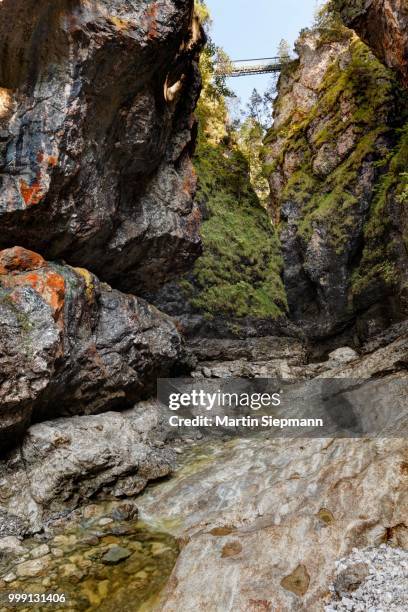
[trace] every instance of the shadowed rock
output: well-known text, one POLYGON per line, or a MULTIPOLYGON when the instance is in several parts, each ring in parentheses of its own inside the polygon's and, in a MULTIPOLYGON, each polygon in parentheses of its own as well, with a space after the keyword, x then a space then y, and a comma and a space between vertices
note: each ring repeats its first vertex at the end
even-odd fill
POLYGON ((397 70, 402 76, 404 82, 408 87, 408 6, 405 0, 370 0, 366 1, 358 0, 335 0, 346 25, 354 29, 363 40, 370 46, 377 56, 388 66, 397 70))
POLYGON ((0 439, 2 451, 15 441, 16 436, 22 433, 32 419, 41 420, 54 416, 97 413, 108 409, 129 407, 137 400, 154 391, 157 376, 167 373, 182 359, 183 351, 180 337, 171 319, 140 299, 112 289, 86 270, 47 262, 41 256, 18 247, 0 252, 0 439))
POLYGON ((4 0, 0 5, 0 186, 1 249, 21 243, 50 259, 62 257, 72 264, 84 266, 120 288, 140 293, 142 287, 152 288, 187 269, 200 251, 199 228, 200 214, 193 200, 196 180, 190 159, 194 147, 195 121, 192 114, 201 87, 197 61, 202 39, 201 29, 193 16, 193 0, 174 0, 166 2, 60 0, 51 3, 46 0, 4 0))

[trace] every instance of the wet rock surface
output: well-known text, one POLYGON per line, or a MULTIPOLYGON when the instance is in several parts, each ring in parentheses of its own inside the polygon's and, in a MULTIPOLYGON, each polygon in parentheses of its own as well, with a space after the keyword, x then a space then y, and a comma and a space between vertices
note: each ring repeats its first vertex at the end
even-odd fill
POLYGON ((38 254, 16 247, 0 252, 0 341, 1 345, 0 402, 0 438, 2 451, 15 442, 32 420, 42 420, 64 415, 97 413, 114 408, 124 409, 131 406, 139 399, 153 393, 158 375, 170 372, 173 366, 183 360, 182 341, 171 319, 139 298, 121 293, 102 283, 85 269, 47 262, 38 254))
POLYGON ((34 425, 29 428, 20 447, 10 453, 7 458, 0 462, 0 536, 18 536, 39 531, 51 521, 66 515, 89 499, 98 499, 133 497, 143 489, 149 481, 169 475, 175 467, 175 455, 171 448, 165 446, 166 433, 163 424, 163 417, 154 403, 145 402, 132 409, 121 413, 111 412, 101 415, 66 418, 34 425))
POLYGON ((137 520, 137 512, 131 504, 117 503, 88 505, 40 535, 17 543, 14 547, 10 547, 10 538, 0 538, 1 555, 0 562, 0 612, 16 608, 24 612, 35 609, 41 612, 51 609, 68 611, 97 610, 109 612, 113 609, 123 612, 152 609, 157 595, 170 573, 178 554, 178 545, 175 539, 170 535, 153 530, 137 520), (38 596, 64 595, 65 602, 43 603, 26 604, 22 602, 12 605, 8 604, 8 593, 34 593, 38 596))
POLYGON ((198 53, 203 41, 199 25, 193 16, 193 0, 94 2, 64 0, 50 6, 49 1, 4 0, 0 7, 0 214, 2 229, 0 249, 21 244, 51 259, 63 258, 72 264, 86 267, 117 287, 139 293, 142 287, 154 287, 188 269, 200 250, 199 227, 200 213, 193 199, 196 181, 190 158, 194 147, 195 120, 192 114, 200 91, 198 53))

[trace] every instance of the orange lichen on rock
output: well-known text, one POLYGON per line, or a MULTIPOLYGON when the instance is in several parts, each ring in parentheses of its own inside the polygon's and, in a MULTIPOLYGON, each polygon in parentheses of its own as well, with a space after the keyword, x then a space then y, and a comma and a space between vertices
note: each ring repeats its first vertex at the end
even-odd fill
POLYGON ((54 319, 58 320, 61 314, 64 303, 65 295, 65 281, 63 277, 52 269, 47 267, 45 260, 38 254, 20 247, 15 247, 0 252, 0 275, 2 275, 1 283, 4 288, 11 288, 25 286, 30 286, 38 293, 51 308, 53 313, 54 319))
POLYGON ((158 34, 157 20, 158 12, 158 7, 154 2, 146 11, 147 22, 148 38, 151 39, 157 38, 158 34))
POLYGON ((13 287, 27 285, 33 288, 44 300, 52 309, 54 319, 57 321, 60 317, 64 303, 65 297, 65 280, 61 275, 51 270, 44 269, 38 272, 23 273, 12 277, 11 281, 6 284, 13 287))
POLYGON ((58 162, 58 157, 53 155, 47 155, 40 150, 37 155, 37 162, 43 166, 40 166, 33 181, 28 183, 23 179, 20 180, 20 192, 26 205, 31 206, 39 203, 44 196, 45 192, 43 181, 44 178, 43 173, 43 168, 46 172, 47 168, 56 166, 58 162))
POLYGON ((36 178, 33 184, 28 185, 25 180, 20 180, 20 191, 24 201, 27 206, 38 204, 41 199, 43 195, 42 188, 40 184, 36 178))
POLYGON ((11 272, 19 272, 38 269, 46 266, 45 260, 38 254, 32 251, 23 248, 23 247, 16 246, 14 247, 0 251, 0 274, 3 275, 8 274, 11 272))

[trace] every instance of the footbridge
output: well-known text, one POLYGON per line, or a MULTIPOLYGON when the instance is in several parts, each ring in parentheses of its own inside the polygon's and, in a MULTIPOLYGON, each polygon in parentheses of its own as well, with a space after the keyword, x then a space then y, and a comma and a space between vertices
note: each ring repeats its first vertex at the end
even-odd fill
POLYGON ((270 73, 280 73, 284 65, 291 61, 291 57, 283 57, 261 58, 239 60, 218 64, 215 71, 219 75, 229 77, 237 77, 270 73))

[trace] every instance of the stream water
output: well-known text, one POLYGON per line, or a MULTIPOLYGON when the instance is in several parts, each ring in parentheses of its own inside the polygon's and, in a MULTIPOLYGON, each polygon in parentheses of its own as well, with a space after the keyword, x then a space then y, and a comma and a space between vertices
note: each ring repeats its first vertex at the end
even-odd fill
POLYGON ((3 553, 0 560, 1 584, 1 610, 17 609, 21 612, 55 610, 74 612, 82 611, 121 612, 150 611, 154 606, 155 598, 170 574, 179 552, 178 544, 175 538, 158 530, 153 529, 137 519, 124 519, 120 509, 103 503, 84 508, 82 516, 70 521, 52 536, 41 535, 25 540, 20 553, 12 560, 3 553), (35 594, 33 603, 23 603, 24 594, 35 594), (56 602, 57 596, 62 597, 65 601, 56 602), (15 596, 15 603, 10 603, 9 598, 15 596))
POLYGON ((160 492, 167 493, 178 489, 178 483, 191 477, 221 452, 222 444, 208 445, 191 448, 183 456, 173 477, 150 485, 144 494, 130 503, 120 502, 96 502, 79 509, 69 516, 58 521, 43 533, 38 534, 19 543, 14 539, 14 552, 0 551, 0 612, 16 608, 20 612, 58 610, 69 612, 91 612, 95 610, 102 612, 150 612, 155 608, 160 592, 170 575, 179 554, 179 540, 176 534, 181 533, 183 520, 172 512, 157 514, 149 512, 140 520, 138 513, 139 502, 148 502, 160 492))

